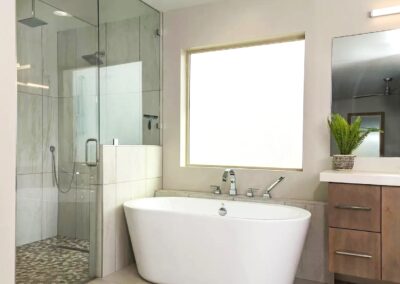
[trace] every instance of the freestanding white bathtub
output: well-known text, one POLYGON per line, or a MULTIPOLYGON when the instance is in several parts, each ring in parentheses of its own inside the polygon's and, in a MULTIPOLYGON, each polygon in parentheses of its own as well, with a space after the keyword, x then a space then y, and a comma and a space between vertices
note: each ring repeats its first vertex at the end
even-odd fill
POLYGON ((178 197, 160 197, 128 201, 124 205, 128 225, 138 269, 141 276, 150 282, 162 284, 292 284, 294 280, 306 235, 311 215, 308 211, 295 207, 248 202, 215 200, 178 197), (219 211, 223 205, 227 215, 223 216, 224 210, 219 211))

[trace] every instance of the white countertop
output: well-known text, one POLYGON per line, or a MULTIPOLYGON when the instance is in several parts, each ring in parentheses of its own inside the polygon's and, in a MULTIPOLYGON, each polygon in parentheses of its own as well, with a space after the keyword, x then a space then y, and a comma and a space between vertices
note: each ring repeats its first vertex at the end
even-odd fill
POLYGON ((346 183, 357 184, 380 185, 389 186, 400 186, 400 173, 387 173, 381 172, 359 171, 355 170, 347 171, 342 171, 328 170, 320 173, 320 181, 323 182, 346 183))

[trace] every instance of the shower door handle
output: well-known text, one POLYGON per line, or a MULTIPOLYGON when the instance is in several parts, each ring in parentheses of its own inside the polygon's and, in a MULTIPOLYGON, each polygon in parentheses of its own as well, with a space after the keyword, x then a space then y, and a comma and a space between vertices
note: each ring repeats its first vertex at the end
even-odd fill
POLYGON ((90 138, 86 140, 85 151, 85 162, 87 166, 92 167, 96 167, 98 163, 98 140, 94 138, 90 138), (90 142, 95 142, 96 146, 96 156, 95 154, 96 159, 95 162, 90 162, 89 159, 89 151, 88 147, 90 142))

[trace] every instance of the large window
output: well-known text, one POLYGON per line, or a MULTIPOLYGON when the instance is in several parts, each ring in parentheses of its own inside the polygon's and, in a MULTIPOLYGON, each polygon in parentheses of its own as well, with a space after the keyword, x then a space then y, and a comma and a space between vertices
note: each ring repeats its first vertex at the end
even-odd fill
POLYGON ((187 51, 187 112, 185 164, 195 166, 224 166, 265 168, 302 169, 304 68, 305 44, 304 36, 300 36, 249 45, 187 51))

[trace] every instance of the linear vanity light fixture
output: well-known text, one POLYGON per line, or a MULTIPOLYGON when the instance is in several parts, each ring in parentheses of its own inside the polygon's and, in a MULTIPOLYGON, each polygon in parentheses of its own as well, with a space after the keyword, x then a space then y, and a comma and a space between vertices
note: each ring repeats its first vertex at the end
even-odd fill
POLYGON ((400 6, 394 6, 390 7, 378 9, 375 9, 370 12, 370 17, 376 17, 390 15, 395 14, 399 14, 400 12, 400 6))
POLYGON ((31 65, 30 64, 22 65, 19 63, 17 63, 16 68, 17 66, 17 71, 22 70, 30 69, 31 67, 31 65))
POLYGON ((22 86, 36 88, 47 89, 45 90, 49 89, 49 86, 45 85, 37 84, 29 82, 25 83, 21 82, 17 82, 18 87, 19 86, 22 86))

